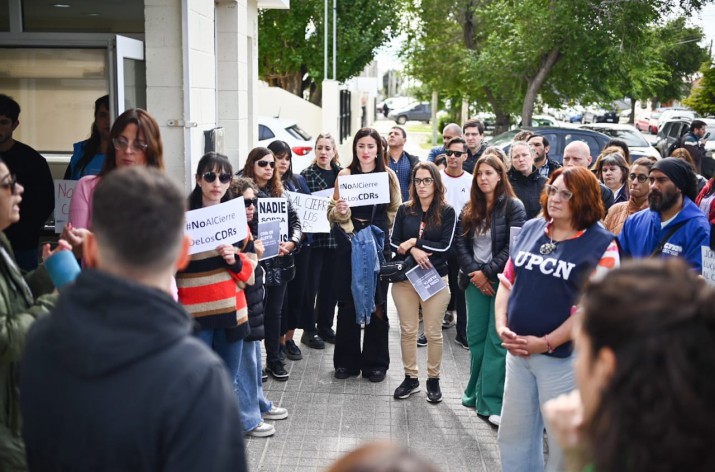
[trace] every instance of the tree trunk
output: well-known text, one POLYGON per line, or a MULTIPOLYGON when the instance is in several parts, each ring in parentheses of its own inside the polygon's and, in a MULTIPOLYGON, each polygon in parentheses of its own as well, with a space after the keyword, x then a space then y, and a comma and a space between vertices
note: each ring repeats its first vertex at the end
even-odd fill
POLYGON ((528 80, 528 84, 526 93, 524 99, 521 118, 522 126, 531 126, 534 108, 534 104, 539 91, 550 72, 559 59, 560 55, 559 48, 555 47, 544 57, 538 71, 534 77, 528 80))
POLYGON ((495 115, 495 127, 494 134, 495 136, 509 130, 510 122, 510 118, 508 112, 502 110, 499 106, 499 102, 495 99, 494 95, 490 88, 485 87, 484 89, 487 100, 492 107, 493 111, 495 115))
POLYGON ((631 107, 629 119, 628 123, 632 125, 634 124, 635 116, 636 99, 634 97, 630 97, 631 105, 631 107))

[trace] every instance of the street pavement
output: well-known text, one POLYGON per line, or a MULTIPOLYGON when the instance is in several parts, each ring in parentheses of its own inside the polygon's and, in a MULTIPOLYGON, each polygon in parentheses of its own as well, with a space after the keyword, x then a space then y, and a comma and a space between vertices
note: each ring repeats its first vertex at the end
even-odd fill
MULTIPOLYGON (((333 345, 327 344, 325 350, 313 350, 299 343, 304 358, 299 361, 286 361, 290 377, 286 383, 269 379, 263 386, 268 399, 290 411, 287 419, 273 422, 277 433, 271 438, 245 438, 250 471, 322 471, 342 455, 367 442, 379 440, 391 440, 406 445, 414 452, 433 462, 442 471, 500 471, 496 429, 472 409, 461 406, 461 397, 469 376, 469 353, 454 342, 455 327, 443 331, 444 347, 440 382, 444 399, 439 405, 426 402, 426 348, 418 348, 421 391, 404 400, 393 400, 393 392, 404 378, 400 352, 398 318, 390 295, 388 310, 390 321, 389 343, 391 362, 386 379, 380 383, 371 383, 367 379, 352 377, 343 381, 333 378, 333 345)), ((298 329, 294 338, 299 341, 301 333, 298 329)))

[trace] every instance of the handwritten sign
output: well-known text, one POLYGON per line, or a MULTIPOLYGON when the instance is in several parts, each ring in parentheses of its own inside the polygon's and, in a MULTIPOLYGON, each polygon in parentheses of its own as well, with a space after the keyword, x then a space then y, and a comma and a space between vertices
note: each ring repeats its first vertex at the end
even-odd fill
POLYGON ((288 200, 285 198, 258 198, 257 219, 258 224, 273 221, 278 221, 280 224, 280 241, 284 242, 288 242, 288 200))
POLYGON ((715 252, 707 246, 701 246, 702 256, 702 275, 705 280, 710 284, 715 285, 715 252))
POLYGON ((54 208, 55 231, 58 234, 62 232, 68 221, 69 215, 70 203, 77 181, 67 180, 59 180, 54 180, 55 210, 54 208))
POLYGON ((388 203, 390 202, 389 179, 387 172, 378 172, 370 174, 348 175, 339 177, 339 196, 346 201, 350 207, 388 203))
POLYGON ((280 221, 266 221, 268 222, 258 223, 257 229, 258 233, 258 239, 263 243, 265 250, 260 260, 266 260, 277 256, 279 252, 280 232, 280 221))
POLYGON ((246 238, 248 231, 245 208, 242 197, 216 205, 186 212, 186 224, 185 231, 192 239, 189 254, 194 254, 215 249, 222 244, 232 244, 246 238))
POLYGON ((427 300, 439 292, 447 287, 437 271, 432 267, 428 269, 424 269, 418 265, 406 273, 408 279, 415 289, 423 302, 427 300))
POLYGON ((330 200, 329 198, 319 197, 293 192, 286 192, 291 203, 298 215, 301 223, 303 233, 330 233, 330 224, 327 217, 327 211, 330 200))

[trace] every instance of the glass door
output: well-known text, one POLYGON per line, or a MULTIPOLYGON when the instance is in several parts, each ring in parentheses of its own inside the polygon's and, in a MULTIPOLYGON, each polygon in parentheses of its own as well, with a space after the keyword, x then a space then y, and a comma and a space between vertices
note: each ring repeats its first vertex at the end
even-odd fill
POLYGON ((134 108, 146 108, 146 71, 143 41, 117 35, 114 39, 114 58, 110 62, 114 68, 114 73, 110 75, 110 81, 113 81, 112 87, 114 98, 113 102, 114 110, 113 117, 117 116, 127 109, 134 108))

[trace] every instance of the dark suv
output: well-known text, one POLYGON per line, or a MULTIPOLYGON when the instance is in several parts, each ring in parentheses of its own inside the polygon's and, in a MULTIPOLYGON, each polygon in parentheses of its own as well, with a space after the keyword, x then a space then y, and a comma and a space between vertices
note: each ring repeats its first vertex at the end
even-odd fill
MULTIPOLYGON (((663 157, 669 156, 675 148, 677 140, 690 131, 690 124, 692 120, 688 118, 680 118, 665 122, 659 130, 655 146, 663 157)), ((712 139, 715 137, 715 120, 708 118, 698 118, 706 123, 706 134, 709 138, 705 146, 706 153, 705 157, 701 163, 701 175, 707 178, 715 176, 715 161, 713 153, 715 146, 712 139)))
POLYGON ((525 127, 508 131, 495 137, 487 143, 490 146, 496 146, 502 149, 508 154, 510 147, 515 135, 519 132, 524 130, 528 130, 538 135, 546 137, 550 145, 549 158, 561 163, 563 162, 563 153, 565 146, 574 141, 585 141, 589 147, 591 155, 594 161, 606 144, 610 139, 607 135, 586 129, 565 127, 525 127))

